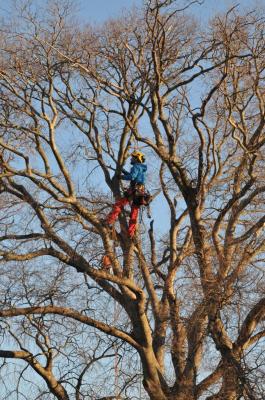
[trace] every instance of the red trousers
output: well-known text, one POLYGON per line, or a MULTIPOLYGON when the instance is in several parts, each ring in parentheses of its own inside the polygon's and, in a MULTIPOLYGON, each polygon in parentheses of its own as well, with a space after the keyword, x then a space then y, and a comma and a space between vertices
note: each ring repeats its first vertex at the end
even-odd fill
MULTIPOLYGON (((130 200, 126 197, 119 199, 113 206, 113 208, 107 217, 107 222, 110 224, 114 223, 118 217, 122 210, 124 206, 130 203, 130 200)), ((136 205, 132 203, 131 206, 131 210, 129 222, 128 233, 131 238, 132 238, 134 234, 136 229, 137 219, 139 211, 139 206, 136 205)))

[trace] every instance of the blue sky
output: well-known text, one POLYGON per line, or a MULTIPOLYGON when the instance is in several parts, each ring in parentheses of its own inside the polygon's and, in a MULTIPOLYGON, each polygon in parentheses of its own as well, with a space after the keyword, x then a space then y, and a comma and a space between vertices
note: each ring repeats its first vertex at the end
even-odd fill
MULTIPOLYGON (((77 11, 77 17, 81 18, 82 22, 96 24, 101 23, 112 17, 113 18, 119 16, 122 12, 124 10, 133 6, 141 6, 144 2, 144 0, 73 0, 73 4, 77 11)), ((203 5, 193 5, 189 11, 193 13, 197 18, 203 22, 215 14, 226 10, 232 6, 238 4, 240 8, 244 9, 247 8, 255 9, 259 6, 265 6, 265 0, 205 0, 203 5)), ((0 15, 9 14, 13 4, 14 4, 14 0, 0 0, 0 15)), ((33 0, 31 4, 39 4, 43 6, 44 0, 33 0)), ((180 3, 187 2, 190 0, 177 0, 175 4, 180 3)), ((18 5, 22 5, 24 0, 18 0, 18 5)), ((202 2, 203 0, 197 0, 202 2)))
MULTIPOLYGON (((123 9, 129 8, 134 5, 139 6, 143 4, 143 0, 80 0, 76 2, 79 4, 80 15, 83 20, 94 23, 102 22, 110 17, 114 17, 119 15, 123 9)), ((200 6, 199 5, 193 6, 193 12, 199 19, 203 20, 207 19, 213 15, 217 12, 221 12, 225 10, 234 5, 239 4, 243 8, 254 8, 259 5, 264 5, 265 0, 204 0, 204 5, 200 6)))
POLYGON ((79 8, 82 19, 86 19, 90 22, 101 22, 109 18, 109 17, 113 17, 117 16, 121 13, 123 9, 129 8, 134 5, 139 7, 142 3, 142 0, 79 0, 79 8))

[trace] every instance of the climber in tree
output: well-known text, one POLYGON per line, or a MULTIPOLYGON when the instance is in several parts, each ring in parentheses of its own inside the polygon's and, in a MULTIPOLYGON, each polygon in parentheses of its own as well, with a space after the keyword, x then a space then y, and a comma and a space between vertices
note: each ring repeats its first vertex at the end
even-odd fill
POLYGON ((144 165, 145 159, 144 154, 139 151, 134 151, 131 155, 131 164, 132 166, 130 172, 123 170, 123 174, 121 175, 121 179, 125 180, 130 181, 130 187, 124 192, 124 197, 118 200, 114 205, 112 210, 107 217, 107 224, 113 224, 118 217, 124 206, 131 203, 131 208, 129 224, 128 233, 131 239, 135 232, 139 210, 140 206, 144 204, 147 199, 148 194, 145 193, 145 185, 144 187, 146 176, 147 167, 145 163, 144 165))

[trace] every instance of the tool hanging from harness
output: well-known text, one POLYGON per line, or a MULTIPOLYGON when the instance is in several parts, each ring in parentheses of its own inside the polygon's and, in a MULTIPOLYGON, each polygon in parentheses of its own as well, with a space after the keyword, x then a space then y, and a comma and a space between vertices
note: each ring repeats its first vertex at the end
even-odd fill
POLYGON ((147 206, 150 204, 151 200, 151 196, 149 192, 149 191, 146 190, 144 185, 142 184, 137 184, 137 183, 133 186, 131 197, 132 195, 132 202, 137 206, 147 206))

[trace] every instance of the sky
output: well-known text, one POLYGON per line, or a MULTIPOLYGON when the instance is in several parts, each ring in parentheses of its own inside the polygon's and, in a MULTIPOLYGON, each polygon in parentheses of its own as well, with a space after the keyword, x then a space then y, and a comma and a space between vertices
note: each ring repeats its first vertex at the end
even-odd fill
POLYGON ((119 15, 122 11, 124 9, 132 7, 133 5, 138 6, 142 5, 142 0, 79 0, 80 15, 84 20, 87 19, 91 22, 96 22, 95 23, 104 21, 110 17, 114 17, 119 15))
MULTIPOLYGON (((110 17, 118 16, 124 9, 129 8, 134 5, 139 6, 143 4, 143 0, 76 0, 79 5, 80 15, 82 19, 88 22, 97 23, 103 22, 110 17)), ((265 0, 204 0, 204 5, 200 6, 199 5, 193 6, 193 12, 202 21, 209 18, 217 12, 221 12, 234 5, 239 4, 239 6, 245 8, 247 7, 254 8, 258 5, 265 5, 265 0)))
MULTIPOLYGON (((114 18, 122 13, 122 11, 133 6, 141 6, 145 0, 72 0, 74 6, 78 10, 77 14, 80 19, 85 22, 95 24, 104 22, 110 17, 114 18)), ((204 5, 193 5, 192 9, 195 16, 202 21, 206 20, 217 12, 221 12, 236 4, 243 8, 255 8, 258 6, 265 6, 265 0, 198 0, 199 1, 204 1, 204 5)), ((0 15, 3 15, 4 13, 9 11, 15 1, 20 5, 26 0, 0 0, 0 15)), ((44 0, 32 0, 32 4, 40 3, 38 4, 43 4, 44 0)), ((188 0, 176 0, 176 4, 190 1, 188 0)), ((191 3, 194 0, 190 0, 191 3)))

